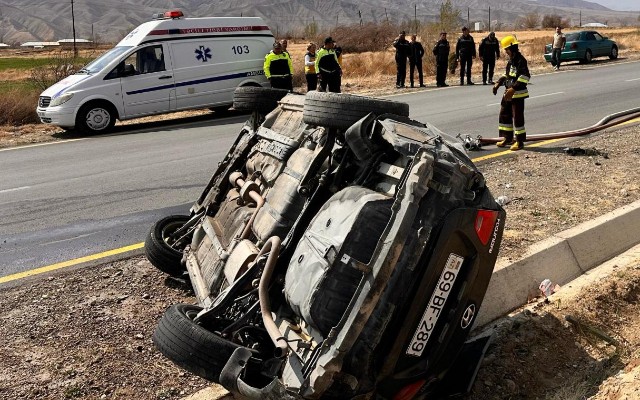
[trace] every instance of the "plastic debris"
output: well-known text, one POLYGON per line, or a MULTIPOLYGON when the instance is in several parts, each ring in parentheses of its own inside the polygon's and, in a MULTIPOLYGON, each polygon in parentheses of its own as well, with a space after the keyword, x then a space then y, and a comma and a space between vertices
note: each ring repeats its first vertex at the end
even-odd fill
POLYGON ((500 197, 496 198, 496 202, 501 206, 505 206, 505 205, 510 203, 511 201, 511 200, 508 196, 502 195, 504 196, 498 196, 500 197))
POLYGON ((554 283, 549 279, 545 279, 539 284, 539 289, 545 297, 547 297, 555 293, 560 289, 559 285, 554 283))

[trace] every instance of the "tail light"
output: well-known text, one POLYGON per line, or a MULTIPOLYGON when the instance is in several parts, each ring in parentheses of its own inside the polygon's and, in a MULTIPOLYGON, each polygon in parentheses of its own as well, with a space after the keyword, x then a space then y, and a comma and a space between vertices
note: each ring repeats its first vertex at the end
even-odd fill
POLYGON ((576 42, 575 42, 570 45, 570 49, 573 49, 574 50, 578 48, 578 46, 576 42))
POLYGON ((479 210, 477 213, 475 223, 475 230, 480 241, 483 245, 487 245, 490 239, 496 223, 499 214, 498 211, 486 210, 479 210))
POLYGON ((424 385, 426 381, 424 380, 420 380, 406 386, 397 393, 393 398, 393 400, 409 400, 413 398, 419 391, 424 385))

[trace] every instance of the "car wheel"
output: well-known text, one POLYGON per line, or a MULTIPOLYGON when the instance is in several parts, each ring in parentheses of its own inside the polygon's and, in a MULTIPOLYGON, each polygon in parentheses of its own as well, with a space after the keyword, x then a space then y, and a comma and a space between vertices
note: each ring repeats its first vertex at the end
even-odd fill
POLYGON ((583 63, 585 63, 586 64, 591 62, 592 60, 592 54, 591 50, 587 49, 585 53, 584 60, 583 58, 583 63))
POLYGON ((405 117, 409 117, 409 105, 406 103, 347 94, 324 92, 311 91, 306 94, 303 112, 303 121, 308 124, 312 125, 345 130, 351 126, 356 122, 371 112, 377 115, 389 113, 405 117))
POLYGON ((617 46, 612 46, 611 52, 610 53, 609 58, 613 60, 618 58, 618 50, 617 46))
POLYGON ((91 102, 81 107, 76 118, 76 128, 78 128, 84 132, 88 131, 92 133, 102 133, 107 132, 115 125, 116 119, 116 112, 114 107, 108 102, 91 102))
POLYGON ((260 87, 247 86, 235 88, 233 98, 233 108, 240 111, 256 111, 262 114, 267 114, 272 111, 278 106, 278 102, 287 94, 290 93, 285 89, 277 89, 260 87))
POLYGON ((195 322, 194 319, 203 308, 193 305, 177 304, 169 307, 159 322, 153 335, 153 341, 159 351, 177 365, 186 370, 209 381, 219 382, 220 373, 235 350, 241 346, 225 339, 195 322))
POLYGON ((181 262, 184 248, 176 248, 174 243, 169 243, 170 236, 185 224, 190 218, 189 216, 177 215, 173 215, 164 218, 156 222, 152 227, 145 241, 145 253, 148 260, 157 268, 163 272, 172 276, 181 276, 185 270, 181 262))

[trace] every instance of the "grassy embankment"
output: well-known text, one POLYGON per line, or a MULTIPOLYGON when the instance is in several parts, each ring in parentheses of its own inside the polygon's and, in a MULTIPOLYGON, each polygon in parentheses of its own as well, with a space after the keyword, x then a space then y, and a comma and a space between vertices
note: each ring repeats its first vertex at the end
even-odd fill
MULTIPOLYGON (((3 94, 0 98, 0 125, 18 125, 39 122, 35 112, 38 96, 43 89, 42 80, 37 78, 44 70, 69 59, 69 53, 62 53, 58 50, 33 52, 25 54, 12 54, 6 51, 0 52, 0 90, 3 94)), ((393 48, 389 45, 394 37, 388 38, 389 46, 385 51, 348 52, 350 37, 340 37, 338 33, 330 32, 345 50, 343 57, 343 91, 349 93, 376 94, 391 90, 395 83, 395 65, 393 48)), ((551 72, 550 68, 543 58, 545 44, 550 42, 553 32, 549 30, 515 32, 521 43, 520 49, 529 61, 530 69, 533 75, 542 71, 551 72)), ((613 28, 599 30, 601 33, 616 41, 619 47, 621 58, 640 58, 640 28, 613 28)), ((294 86, 302 92, 306 86, 304 77, 303 62, 307 41, 300 39, 289 40, 289 50, 294 63, 294 86)), ((435 67, 433 57, 430 50, 437 39, 435 33, 423 32, 421 39, 426 51, 423 66, 426 85, 433 85, 435 78, 435 67)), ((80 64, 85 63, 105 51, 108 47, 98 50, 84 51, 81 56, 80 64)), ((474 81, 480 81, 481 64, 477 59, 473 67, 474 81)), ((504 55, 496 64, 496 75, 500 76, 506 62, 504 55)), ((451 31, 449 38, 453 51, 459 33, 451 31)), ((457 74, 448 76, 448 83, 455 84, 459 81, 457 74)), ((477 45, 487 33, 473 33, 477 45)), ((497 38, 502 38, 512 32, 496 32, 497 38)), ((378 34, 373 37, 382 37, 378 34)))

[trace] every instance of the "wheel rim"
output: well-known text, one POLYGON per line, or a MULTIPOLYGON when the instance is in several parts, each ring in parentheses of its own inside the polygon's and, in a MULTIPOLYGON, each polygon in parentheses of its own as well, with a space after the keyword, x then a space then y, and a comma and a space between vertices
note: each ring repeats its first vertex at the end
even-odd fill
POLYGON ((617 57, 618 52, 617 48, 613 47, 615 48, 612 48, 612 53, 611 53, 614 58, 617 57))
POLYGON ((590 62, 592 58, 592 56, 590 52, 587 52, 585 56, 588 63, 589 62, 590 62))
POLYGON ((184 225, 184 221, 178 221, 169 223, 163 227, 161 231, 162 239, 167 245, 177 251, 181 251, 172 246, 175 244, 174 240, 170 241, 171 237, 176 231, 184 225))
POLYGON ((87 126, 91 129, 97 131, 102 130, 108 127, 111 121, 111 116, 108 110, 101 107, 97 107, 99 108, 94 108, 88 111, 85 118, 87 126))

